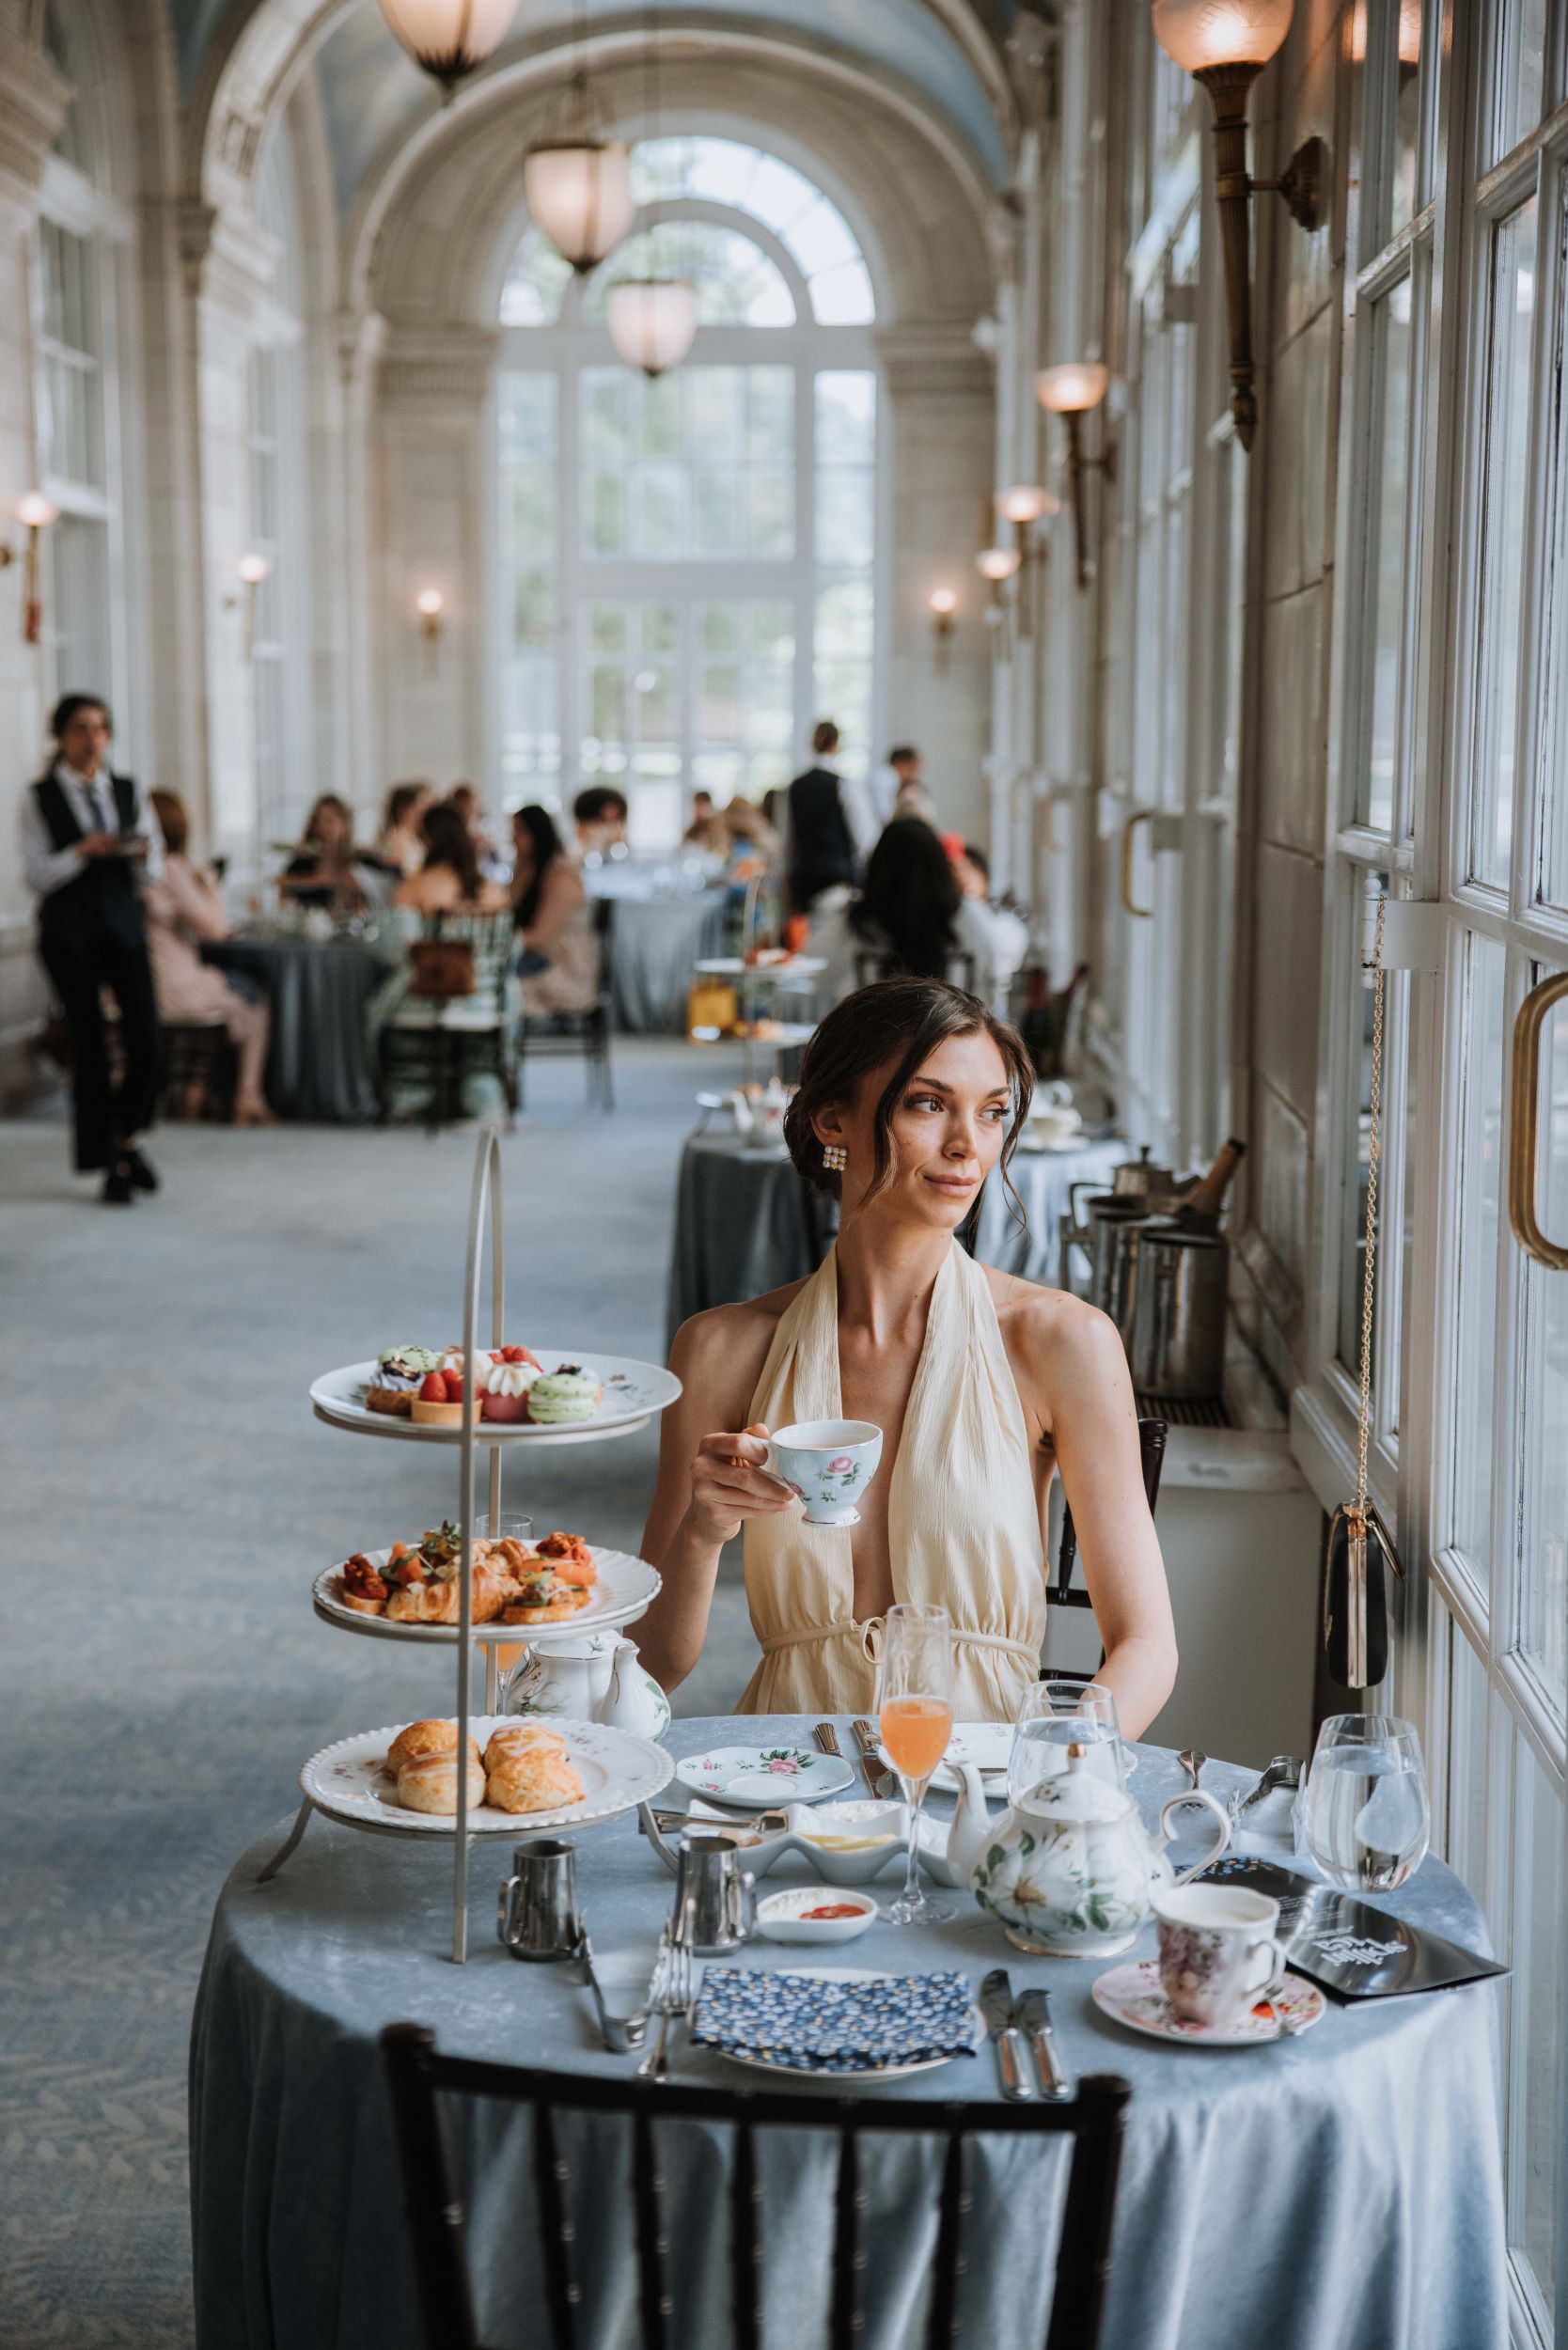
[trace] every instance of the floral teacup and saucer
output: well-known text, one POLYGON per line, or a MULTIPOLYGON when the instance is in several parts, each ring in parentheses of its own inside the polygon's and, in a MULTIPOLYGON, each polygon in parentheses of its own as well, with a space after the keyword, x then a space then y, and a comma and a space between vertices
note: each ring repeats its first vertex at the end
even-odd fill
POLYGON ((768 1441, 768 1470, 804 1501, 806 1524, 849 1528, 860 1522, 855 1498, 869 1484, 879 1464, 883 1444, 883 1432, 872 1423, 848 1419, 825 1419, 792 1424, 773 1433, 768 1441))

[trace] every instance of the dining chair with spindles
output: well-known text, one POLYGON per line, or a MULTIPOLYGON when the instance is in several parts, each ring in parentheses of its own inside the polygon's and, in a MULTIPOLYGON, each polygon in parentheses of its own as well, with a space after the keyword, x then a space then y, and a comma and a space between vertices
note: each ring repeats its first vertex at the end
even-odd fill
POLYGON ((964 2268, 965 2141, 996 2136, 1065 2137, 1074 2142, 1052 2294, 1044 2321, 1043 2350, 1099 2350, 1129 2083, 1116 2075, 1087 2076, 1068 2102, 980 2107, 934 2099, 886 2103, 855 2093, 786 2093, 564 2075, 442 2054, 425 2027, 403 2022, 385 2028, 381 2039, 394 2117, 418 2297, 428 2350, 481 2350, 469 2277, 462 2206, 444 2136, 439 2097, 502 2100, 531 2111, 533 2169, 550 2350, 577 2350, 580 2288, 566 2212, 567 2170, 556 2124, 561 2112, 598 2113, 630 2122, 641 2350, 669 2350, 683 2338, 664 2269, 663 2186, 655 2129, 666 2119, 727 2124, 734 2141, 728 2193, 730 2350, 760 2350, 764 2250, 756 2135, 762 2130, 813 2130, 837 2136, 839 2151, 831 2265, 830 2350, 854 2350, 861 2337, 859 2144, 868 2135, 928 2136, 945 2142, 925 2350, 950 2350, 959 2334, 958 2284, 964 2268))
MULTIPOLYGON (((1070 1507, 1063 1508, 1055 1566, 1046 1587, 1047 1606, 1088 1609, 1093 1606, 1088 1590, 1073 1580, 1078 1547, 1070 1507)), ((1152 1517, 1156 1512, 1168 1430, 1167 1420, 1145 1417, 1137 1421, 1141 1476, 1152 1517)), ((1093 1675, 1049 1666, 1042 1666, 1040 1678, 1090 1681, 1093 1675)))

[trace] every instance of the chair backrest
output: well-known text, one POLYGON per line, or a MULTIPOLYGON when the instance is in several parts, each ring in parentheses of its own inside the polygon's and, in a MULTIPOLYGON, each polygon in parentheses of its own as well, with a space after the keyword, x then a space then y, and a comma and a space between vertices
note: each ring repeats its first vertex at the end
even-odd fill
MULTIPOLYGON (((1046 1590, 1047 1606, 1090 1608, 1092 1603, 1087 1590, 1072 1584, 1077 1547, 1070 1507, 1063 1510, 1056 1567, 1046 1590)), ((1156 1511, 1168 1424, 1161 1418, 1139 1418, 1137 1425, 1143 1486, 1152 1516, 1156 1511)))
MULTIPOLYGON (((905 968, 895 954, 871 948, 858 950, 854 957, 856 988, 863 987, 881 979, 901 975, 905 968)), ((948 956, 944 976, 949 983, 971 994, 976 993, 977 970, 975 956, 971 951, 956 949, 948 956)))
POLYGON ((515 934, 512 914, 510 909, 501 912, 473 915, 448 914, 428 915, 418 918, 416 935, 420 939, 470 945, 473 956, 474 986, 470 995, 457 1000, 492 1005, 499 1021, 504 1015, 507 987, 514 953, 515 934))
POLYGON ((555 2123, 563 2110, 620 2116, 632 2125, 634 2217, 642 2350, 670 2350, 682 2337, 663 2265, 662 2179, 654 2147, 655 2122, 667 2118, 729 2125, 733 2141, 728 2201, 731 2350, 760 2350, 764 2246, 757 2168, 757 2132, 761 2129, 816 2130, 838 2137, 830 2341, 833 2350, 852 2350, 860 2338, 860 2140, 877 2133, 929 2136, 945 2141, 926 2350, 949 2350, 956 2338, 958 2280, 964 2265, 966 2138, 1004 2135, 1071 2138, 1073 2149, 1051 2302, 1042 2336, 1044 2350, 1098 2350, 1129 2084, 1117 2075, 1086 2076, 1070 2102, 976 2107, 934 2100, 886 2103, 870 2097, 694 2088, 677 2083, 569 2076, 441 2055, 430 2029, 405 2022, 384 2029, 382 2044, 393 2108, 418 2294, 428 2350, 479 2350, 465 2250, 463 2214, 441 2125, 438 2094, 505 2100, 532 2112, 533 2162, 550 2350, 576 2350, 579 2281, 566 2223, 567 2172, 555 2123))

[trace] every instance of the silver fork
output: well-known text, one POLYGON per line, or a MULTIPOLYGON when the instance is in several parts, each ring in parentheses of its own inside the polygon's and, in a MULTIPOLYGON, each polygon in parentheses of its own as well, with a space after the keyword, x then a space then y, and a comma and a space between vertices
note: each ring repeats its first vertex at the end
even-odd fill
POLYGON ((693 1997, 690 1951, 683 1945, 670 1940, 667 1927, 662 1931, 660 1954, 651 1987, 649 2013, 659 2016, 658 2029, 652 2048, 637 2068, 636 2077, 667 2081, 666 2042, 671 2018, 689 2010, 693 1997))

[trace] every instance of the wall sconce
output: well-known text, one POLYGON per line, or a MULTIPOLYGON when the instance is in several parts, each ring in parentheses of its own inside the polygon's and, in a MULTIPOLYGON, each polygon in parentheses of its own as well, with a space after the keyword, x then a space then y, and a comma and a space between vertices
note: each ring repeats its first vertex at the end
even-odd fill
POLYGON ((956 591, 949 587, 939 586, 932 590, 928 600, 931 614, 935 651, 935 671, 939 676, 946 671, 948 650, 954 629, 958 599, 956 591))
MULTIPOLYGON (((1008 619, 1010 606, 1004 592, 1005 584, 1018 573, 1023 559, 1016 548, 995 546, 981 550, 976 556, 977 569, 989 585, 991 591, 985 616, 987 626, 996 631, 1004 630, 1008 619)), ((999 634, 996 640, 999 655, 1006 642, 999 634)))
POLYGON ((1315 135, 1296 149, 1280 179, 1261 180, 1248 175, 1247 157, 1247 114, 1251 84, 1281 46, 1291 23, 1294 0, 1231 0, 1218 8, 1209 0, 1154 0, 1152 20, 1154 36, 1169 56, 1207 89, 1215 115, 1215 192, 1219 212, 1229 321, 1231 412, 1243 449, 1251 448, 1257 424, 1256 368, 1251 347, 1249 206, 1255 192, 1279 192, 1296 223, 1310 233, 1322 226, 1327 149, 1315 135))
POLYGON ((437 666, 439 644, 444 625, 444 597, 440 588, 427 588, 416 594, 416 604, 419 617, 420 633, 425 646, 427 673, 433 675, 437 666))
MULTIPOLYGON (((20 500, 16 515, 26 535, 23 550, 24 570, 23 634, 24 644, 35 645, 41 635, 42 611, 39 582, 39 533, 58 519, 58 509, 39 492, 30 492, 20 500)), ((0 569, 6 568, 15 559, 16 550, 8 543, 0 544, 0 569)))
POLYGON ((244 590, 243 603, 244 617, 244 657, 248 662, 254 658, 259 588, 270 574, 271 567, 269 560, 259 553, 248 552, 241 556, 237 567, 244 590))
POLYGON ((1067 433, 1067 467, 1074 509, 1077 585, 1086 588, 1093 575, 1089 548, 1085 474, 1100 470, 1111 483, 1116 479, 1116 444, 1104 436, 1100 455, 1090 458, 1084 453, 1081 417, 1103 402, 1109 384, 1109 369, 1100 362, 1068 362, 1041 370, 1036 379, 1037 397, 1046 410, 1063 416, 1067 433))
POLYGON ((993 501, 997 513, 1013 525, 1014 542, 1023 573, 1020 585, 1020 622, 1024 634, 1031 633, 1031 569, 1044 558, 1045 547, 1035 535, 1035 525, 1059 510, 1060 501, 1043 484, 1017 484, 998 494, 993 501))

